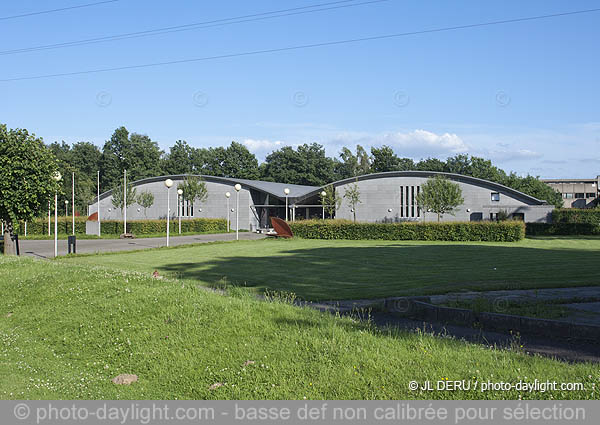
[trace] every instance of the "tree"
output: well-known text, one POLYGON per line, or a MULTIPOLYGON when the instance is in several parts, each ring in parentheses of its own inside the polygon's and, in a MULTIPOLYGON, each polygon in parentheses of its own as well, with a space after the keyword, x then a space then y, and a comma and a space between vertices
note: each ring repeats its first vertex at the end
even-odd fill
POLYGON ((154 203, 155 198, 153 194, 152 193, 148 191, 144 191, 139 194, 137 198, 137 202, 143 209, 144 207, 144 214, 146 218, 147 216, 147 208, 150 208, 154 203))
POLYGON ((380 148, 371 147, 372 162, 371 166, 372 172, 376 173, 381 172, 396 171, 399 164, 399 159, 393 151, 391 147, 385 145, 380 148))
POLYGON ((286 146, 273 152, 267 156, 265 162, 261 165, 262 176, 265 180, 274 181, 291 184, 322 186, 334 180, 334 160, 326 156, 323 146, 316 143, 300 145, 295 151, 291 146, 286 146))
POLYGON ((178 186, 178 189, 182 189, 183 193, 182 196, 183 200, 193 203, 191 204, 193 205, 195 201, 203 202, 207 198, 208 192, 206 185, 202 178, 198 177, 186 177, 183 183, 178 186))
POLYGON ((170 147, 170 151, 163 161, 162 169, 164 173, 169 175, 180 174, 188 174, 193 172, 193 164, 192 159, 194 151, 194 148, 188 145, 186 141, 177 140, 174 146, 170 147))
POLYGON ((161 157, 163 153, 159 148, 157 143, 151 140, 148 136, 135 133, 129 134, 128 130, 124 127, 119 127, 113 134, 110 140, 104 144, 101 160, 101 183, 103 187, 113 187, 119 184, 124 169, 127 170, 132 182, 133 181, 144 178, 157 176, 161 174, 161 157))
POLYGON ((358 179, 345 191, 344 196, 348 201, 353 213, 353 221, 356 222, 356 206, 361 202, 360 197, 360 193, 358 185, 358 179))
POLYGON ((37 138, 24 129, 7 129, 6 125, 0 123, 0 219, 4 224, 4 255, 15 255, 15 247, 12 239, 16 224, 20 221, 31 220, 48 202, 54 193, 60 189, 54 178, 58 170, 56 158, 44 144, 41 138, 37 138))
POLYGON ((127 183, 127 187, 126 206, 124 202, 125 202, 123 190, 123 184, 116 186, 112 191, 112 203, 114 207, 119 209, 124 210, 124 207, 128 207, 136 203, 137 199, 137 190, 133 187, 131 183, 127 183))
POLYGON ((354 155, 350 149, 344 146, 339 154, 341 161, 337 160, 336 159, 335 168, 336 179, 339 180, 362 175, 370 173, 371 166, 369 157, 366 151, 361 145, 357 145, 356 150, 356 155, 354 155))
POLYGON ((462 197, 462 192, 458 184, 450 181, 446 178, 441 176, 437 176, 427 180, 421 187, 421 190, 416 197, 417 203, 423 210, 430 210, 436 214, 439 222, 442 215, 447 213, 454 215, 453 211, 465 201, 462 197))
POLYGON ((259 174, 258 161, 255 155, 248 150, 245 145, 232 141, 229 147, 225 149, 222 164, 221 162, 223 176, 233 178, 254 180, 259 178, 259 174))
POLYGON ((420 161, 416 164, 415 168, 420 171, 430 171, 443 172, 447 171, 445 162, 440 160, 436 158, 429 158, 420 161))
POLYGON ((322 203, 324 206, 326 212, 332 219, 337 209, 341 206, 342 200, 339 195, 331 184, 324 187, 325 196, 322 199, 322 203))

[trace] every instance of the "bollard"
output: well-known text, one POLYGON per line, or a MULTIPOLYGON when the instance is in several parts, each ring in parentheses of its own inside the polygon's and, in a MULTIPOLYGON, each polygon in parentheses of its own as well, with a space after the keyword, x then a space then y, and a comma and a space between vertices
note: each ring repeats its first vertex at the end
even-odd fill
POLYGON ((76 236, 68 236, 68 254, 72 254, 70 253, 76 254, 76 236))
POLYGON ((14 242, 15 244, 16 252, 17 256, 20 256, 20 250, 19 243, 18 234, 14 234, 11 238, 14 242))

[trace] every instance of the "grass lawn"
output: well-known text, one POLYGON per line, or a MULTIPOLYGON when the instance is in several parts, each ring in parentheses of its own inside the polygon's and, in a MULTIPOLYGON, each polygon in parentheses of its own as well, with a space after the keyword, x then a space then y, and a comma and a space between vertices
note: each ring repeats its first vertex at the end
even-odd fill
POLYGON ((266 240, 208 244, 176 248, 65 258, 59 261, 72 263, 102 265, 118 269, 138 271, 149 275, 156 269, 163 275, 209 285, 222 280, 234 285, 246 286, 255 291, 270 289, 292 292, 305 299, 317 300, 375 298, 390 296, 436 294, 466 290, 485 290, 539 288, 600 285, 593 263, 600 257, 600 237, 574 238, 555 237, 527 239, 516 243, 389 241, 266 240))
MULTIPOLYGON (((518 350, 504 351, 418 333, 377 330, 365 324, 277 301, 260 301, 235 288, 229 296, 214 294, 179 280, 153 279, 144 274, 114 270, 104 267, 20 258, 0 258, 0 397, 7 399, 184 399, 388 399, 437 398, 476 399, 481 398, 514 399, 518 398, 599 399, 600 371, 597 365, 564 363, 527 355, 518 350), (585 390, 566 392, 481 392, 474 387, 468 391, 412 392, 407 389, 410 381, 445 380, 511 382, 541 380, 585 383, 585 390), (109 380, 121 373, 138 374, 139 381, 129 386, 116 386, 109 380), (210 389, 217 382, 223 386, 210 389)), ((277 250, 282 253, 305 242, 284 243, 269 241, 257 245, 246 244, 246 251, 277 250)), ((195 248, 188 253, 184 250, 156 251, 162 255, 201 253, 195 248)), ((310 244, 304 249, 345 249, 334 244, 324 248, 310 244)), ((229 249, 234 245, 211 245, 206 250, 229 249)))

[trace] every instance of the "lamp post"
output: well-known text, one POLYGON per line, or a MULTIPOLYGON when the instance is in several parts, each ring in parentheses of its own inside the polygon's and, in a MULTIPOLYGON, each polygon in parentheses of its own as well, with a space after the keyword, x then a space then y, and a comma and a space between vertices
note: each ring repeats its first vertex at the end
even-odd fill
MULTIPOLYGON (((68 216, 68 211, 69 201, 67 200, 65 200, 65 217, 67 220, 68 216)), ((68 223, 65 219, 65 230, 68 235, 68 223)))
POLYGON ((98 229, 98 237, 102 236, 101 235, 101 229, 100 208, 100 171, 98 171, 97 174, 97 209, 98 229))
POLYGON ((325 191, 323 191, 320 193, 322 200, 321 198, 322 204, 322 218, 324 221, 325 217, 325 202, 326 202, 325 198, 327 194, 325 191))
MULTIPOLYGON (((57 257, 58 249, 57 237, 58 227, 57 221, 58 215, 58 208, 57 193, 57 189, 55 192, 54 202, 55 206, 55 212, 54 233, 54 257, 57 257)), ((57 171, 55 175, 54 174, 54 178, 57 183, 61 180, 61 176, 60 172, 57 171)))
MULTIPOLYGON (((123 207, 124 227, 124 234, 128 233, 127 232, 127 226, 126 228, 127 222, 127 179, 126 170, 124 170, 124 176, 123 197, 123 207)), ((167 240, 168 242, 168 237, 167 240)))
POLYGON ((237 184, 233 187, 236 191, 236 240, 239 240, 239 193, 241 189, 241 185, 237 184))
POLYGON ((178 208, 179 234, 181 234, 181 217, 182 201, 181 197, 183 193, 183 191, 182 189, 178 189, 177 191, 178 197, 178 208))
POLYGON ((49 200, 48 205, 48 236, 51 236, 51 203, 49 200))
POLYGON ((231 194, 230 192, 226 192, 225 195, 225 196, 227 200, 227 231, 229 234, 230 230, 230 206, 229 201, 231 194))
POLYGON ((285 212, 286 212, 285 216, 285 220, 288 221, 288 196, 290 192, 290 189, 285 187, 284 192, 286 199, 286 208, 285 212))
POLYGON ((167 229, 166 238, 166 246, 169 247, 169 243, 170 221, 170 189, 173 185, 173 181, 170 179, 166 179, 164 183, 167 188, 167 226, 166 231, 167 229))
POLYGON ((72 176, 72 234, 74 237, 75 233, 75 180, 74 182, 75 177, 75 173, 73 171, 72 176))

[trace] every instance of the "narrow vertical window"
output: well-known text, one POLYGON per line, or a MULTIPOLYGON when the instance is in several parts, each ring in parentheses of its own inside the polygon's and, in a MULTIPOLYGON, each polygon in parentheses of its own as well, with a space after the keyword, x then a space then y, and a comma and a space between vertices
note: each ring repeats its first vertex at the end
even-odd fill
POLYGON ((400 217, 402 217, 404 216, 404 212, 403 208, 404 204, 404 190, 403 186, 400 186, 400 217))

